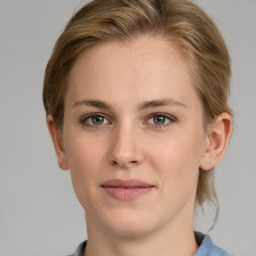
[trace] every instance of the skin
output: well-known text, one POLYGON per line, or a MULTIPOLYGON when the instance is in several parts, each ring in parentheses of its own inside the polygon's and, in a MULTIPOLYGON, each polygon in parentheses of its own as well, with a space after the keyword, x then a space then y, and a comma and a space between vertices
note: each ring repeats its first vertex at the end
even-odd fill
POLYGON ((110 42, 99 45, 81 54, 72 68, 69 79, 69 86, 65 98, 64 124, 61 131, 57 130, 52 115, 46 118, 55 148, 59 165, 64 170, 70 169, 75 192, 86 213, 88 240, 86 256, 135 255, 193 255, 198 248, 193 233, 193 219, 195 199, 199 171, 199 167, 206 170, 210 169, 220 161, 226 149, 231 132, 231 117, 226 113, 222 113, 206 130, 203 125, 203 107, 193 87, 189 71, 176 49, 162 39, 142 37, 126 44, 110 42), (100 185, 109 179, 136 179, 152 184, 153 188, 150 192, 134 200, 120 201, 108 195, 100 185), (89 115, 97 112, 102 123, 94 123, 98 119, 89 115))

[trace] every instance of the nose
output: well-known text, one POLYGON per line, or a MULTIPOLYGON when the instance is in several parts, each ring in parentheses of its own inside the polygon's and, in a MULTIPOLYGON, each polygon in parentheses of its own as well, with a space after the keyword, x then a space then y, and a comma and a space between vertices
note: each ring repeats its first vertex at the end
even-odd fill
POLYGON ((143 160, 144 156, 141 143, 139 131, 136 130, 136 128, 133 128, 129 125, 125 127, 119 127, 115 129, 115 132, 113 132, 111 140, 112 140, 110 151, 110 158, 111 164, 117 166, 121 168, 130 168, 130 167, 139 165, 143 160))

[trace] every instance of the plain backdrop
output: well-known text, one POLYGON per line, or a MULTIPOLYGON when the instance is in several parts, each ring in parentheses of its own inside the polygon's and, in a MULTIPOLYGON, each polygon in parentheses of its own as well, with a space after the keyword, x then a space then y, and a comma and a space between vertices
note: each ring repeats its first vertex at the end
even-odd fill
MULTIPOLYGON (((54 44, 69 19, 86 1, 76 0, 0 0, 0 163, 0 256, 14 256, 18 255, 35 256, 64 256, 72 253, 80 242, 86 239, 86 229, 83 210, 76 199, 70 179, 69 171, 62 171, 58 168, 54 152, 45 122, 45 114, 42 102, 42 89, 44 70, 54 44)), ((255 166, 256 154, 256 31, 256 0, 196 0, 215 21, 222 33, 227 43, 232 59, 232 93, 230 102, 235 114, 234 130, 229 149, 223 161, 216 169, 216 184, 220 206, 220 215, 219 220, 214 229, 209 233, 216 244, 237 256, 256 256, 255 246, 256 242, 256 170, 255 166)), ((204 232, 210 228, 212 219, 198 215, 195 220, 195 228, 204 232)), ((210 207, 206 212, 212 212, 210 207)))

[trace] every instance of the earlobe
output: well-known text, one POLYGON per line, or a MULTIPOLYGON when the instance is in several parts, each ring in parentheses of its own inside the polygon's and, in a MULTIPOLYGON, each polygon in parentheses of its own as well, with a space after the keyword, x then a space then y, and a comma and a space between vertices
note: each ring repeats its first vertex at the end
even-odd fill
POLYGON ((63 170, 68 170, 69 168, 66 153, 63 146, 62 139, 60 133, 57 129, 56 125, 52 116, 53 115, 48 115, 47 118, 47 123, 48 127, 54 146, 56 154, 59 167, 63 170))
POLYGON ((213 123, 209 125, 208 130, 207 143, 202 160, 201 158, 200 168, 204 170, 209 170, 213 168, 216 164, 220 162, 224 155, 226 151, 232 132, 232 120, 231 115, 225 112, 217 116, 217 117, 213 123))

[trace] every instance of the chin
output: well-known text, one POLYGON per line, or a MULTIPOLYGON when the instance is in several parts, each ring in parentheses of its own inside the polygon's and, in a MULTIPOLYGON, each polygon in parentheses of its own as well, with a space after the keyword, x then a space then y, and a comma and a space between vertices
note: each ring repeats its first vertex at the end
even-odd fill
POLYGON ((121 237, 124 237, 129 238, 145 236, 146 234, 150 233, 150 229, 148 226, 148 225, 144 227, 145 226, 137 226, 137 223, 133 223, 132 225, 124 225, 120 223, 119 227, 109 227, 109 231, 114 235, 121 237))
POLYGON ((105 220, 105 227, 108 231, 114 235, 121 237, 137 237, 145 235, 150 232, 153 228, 150 224, 153 220, 149 220, 148 216, 147 216, 140 214, 127 214, 127 212, 126 211, 125 215, 119 214, 114 215, 109 219, 105 220))

